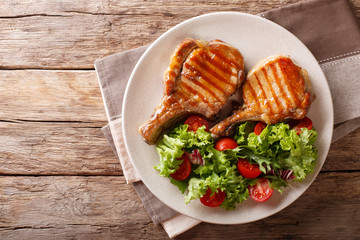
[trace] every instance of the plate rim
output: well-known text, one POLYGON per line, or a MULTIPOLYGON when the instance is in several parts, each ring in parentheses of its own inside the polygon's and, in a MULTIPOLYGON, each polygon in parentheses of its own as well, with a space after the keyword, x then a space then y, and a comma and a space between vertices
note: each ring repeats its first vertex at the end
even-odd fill
MULTIPOLYGON (((126 107, 128 99, 129 89, 135 75, 143 60, 147 56, 154 46, 163 39, 182 26, 199 19, 219 15, 240 15, 258 20, 267 22, 267 24, 270 24, 287 32, 287 34, 291 35, 298 40, 298 41, 307 52, 307 54, 311 55, 317 64, 319 71, 326 84, 325 89, 331 100, 328 104, 330 104, 329 108, 331 109, 331 126, 334 126, 334 112, 332 96, 328 82, 326 81, 326 77, 320 65, 310 50, 306 46, 304 43, 288 30, 274 22, 260 16, 247 13, 231 11, 218 11, 204 14, 190 18, 182 22, 177 24, 162 34, 152 43, 148 47, 139 59, 132 72, 126 85, 122 106, 122 114, 121 118, 122 122, 122 131, 126 150, 129 156, 129 159, 135 169, 139 175, 142 181, 152 194, 158 198, 163 203, 170 208, 184 215, 206 222, 214 224, 225 224, 230 225, 250 223, 256 221, 269 217, 283 210, 292 204, 304 194, 318 176, 326 160, 331 144, 331 138, 323 152, 324 154, 324 159, 318 168, 319 169, 311 173, 314 176, 304 189, 304 191, 297 197, 284 206, 273 212, 263 217, 249 221, 243 222, 229 222, 223 221, 219 222, 215 221, 208 221, 195 216, 191 216, 176 209, 175 209, 164 201, 152 191, 147 180, 144 180, 141 174, 133 159, 129 150, 128 141, 127 142, 128 137, 126 133, 126 122, 125 118, 126 112, 126 107)), ((332 137, 334 128, 330 128, 331 134, 332 137)))

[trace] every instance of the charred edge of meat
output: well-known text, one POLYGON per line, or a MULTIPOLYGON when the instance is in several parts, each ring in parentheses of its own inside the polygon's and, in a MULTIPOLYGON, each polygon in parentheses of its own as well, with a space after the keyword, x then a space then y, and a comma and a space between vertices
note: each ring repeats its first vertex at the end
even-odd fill
POLYGON ((164 93, 165 95, 169 95, 174 91, 175 85, 175 81, 179 76, 181 74, 182 66, 183 63, 189 55, 194 49, 198 47, 198 46, 197 42, 193 39, 189 38, 187 38, 177 45, 173 53, 170 58, 170 64, 166 71, 165 72, 163 77, 164 89, 164 93), (176 68, 179 67, 179 69, 176 68))
POLYGON ((166 122, 167 123, 159 127, 159 130, 158 130, 160 134, 157 136, 156 140, 152 141, 148 139, 145 137, 145 133, 146 129, 142 129, 144 125, 140 126, 138 130, 141 135, 143 136, 143 140, 149 145, 156 144, 159 139, 160 139, 159 136, 163 133, 165 133, 172 129, 171 126, 173 126, 185 120, 188 115, 186 114, 180 116, 180 115, 176 118, 174 118, 166 122))
POLYGON ((225 129, 224 134, 221 135, 217 135, 213 133, 211 133, 211 135, 214 139, 218 139, 226 136, 231 136, 235 134, 235 131, 237 127, 238 126, 242 123, 238 123, 236 124, 230 125, 229 127, 225 129))

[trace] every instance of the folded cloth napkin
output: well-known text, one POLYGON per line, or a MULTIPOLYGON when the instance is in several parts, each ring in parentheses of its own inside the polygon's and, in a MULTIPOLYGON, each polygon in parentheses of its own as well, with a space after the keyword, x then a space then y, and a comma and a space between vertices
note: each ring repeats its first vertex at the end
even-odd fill
MULTIPOLYGON (((259 16, 270 20, 286 28, 300 39, 312 52, 318 61, 327 78, 331 91, 333 99, 335 119, 333 142, 360 127, 360 96, 357 92, 360 87, 359 77, 360 73, 360 29, 348 0, 310 0, 259 14, 259 16)), ((170 238, 174 237, 200 223, 200 221, 180 214, 169 208, 155 197, 146 187, 132 165, 127 154, 122 136, 121 117, 123 96, 128 79, 136 63, 148 46, 144 46, 136 49, 116 54, 96 61, 95 66, 109 123, 102 128, 103 132, 120 161, 126 181, 134 187, 150 217, 155 224, 161 223, 170 238)))

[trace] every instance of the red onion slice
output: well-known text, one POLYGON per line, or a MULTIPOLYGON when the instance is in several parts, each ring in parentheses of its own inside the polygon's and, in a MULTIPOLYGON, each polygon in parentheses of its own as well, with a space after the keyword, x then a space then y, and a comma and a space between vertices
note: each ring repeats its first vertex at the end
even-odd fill
POLYGON ((185 153, 190 160, 191 163, 194 164, 205 165, 205 162, 200 153, 198 149, 195 149, 191 152, 193 153, 189 153, 185 152, 185 153))

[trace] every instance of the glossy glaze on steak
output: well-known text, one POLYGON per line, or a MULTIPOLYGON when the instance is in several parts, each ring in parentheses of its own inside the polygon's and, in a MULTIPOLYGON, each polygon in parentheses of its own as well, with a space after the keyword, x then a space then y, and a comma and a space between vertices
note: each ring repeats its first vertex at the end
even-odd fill
POLYGON ((154 144, 162 131, 170 126, 180 118, 192 114, 200 114, 210 119, 216 116, 232 94, 234 94, 241 84, 244 78, 244 62, 241 53, 235 48, 219 40, 215 40, 208 42, 201 40, 194 40, 189 38, 182 41, 176 48, 170 60, 170 64, 164 75, 164 95, 160 103, 149 120, 140 127, 139 131, 147 143, 154 144))
POLYGON ((221 121, 210 130, 214 136, 226 136, 231 134, 232 127, 239 123, 249 121, 262 121, 268 124, 272 124, 283 121, 288 118, 295 119, 299 119, 304 118, 313 99, 311 82, 308 76, 307 71, 295 65, 289 57, 279 55, 269 57, 259 62, 248 74, 242 88, 244 104, 240 109, 236 111, 229 117, 221 121))

